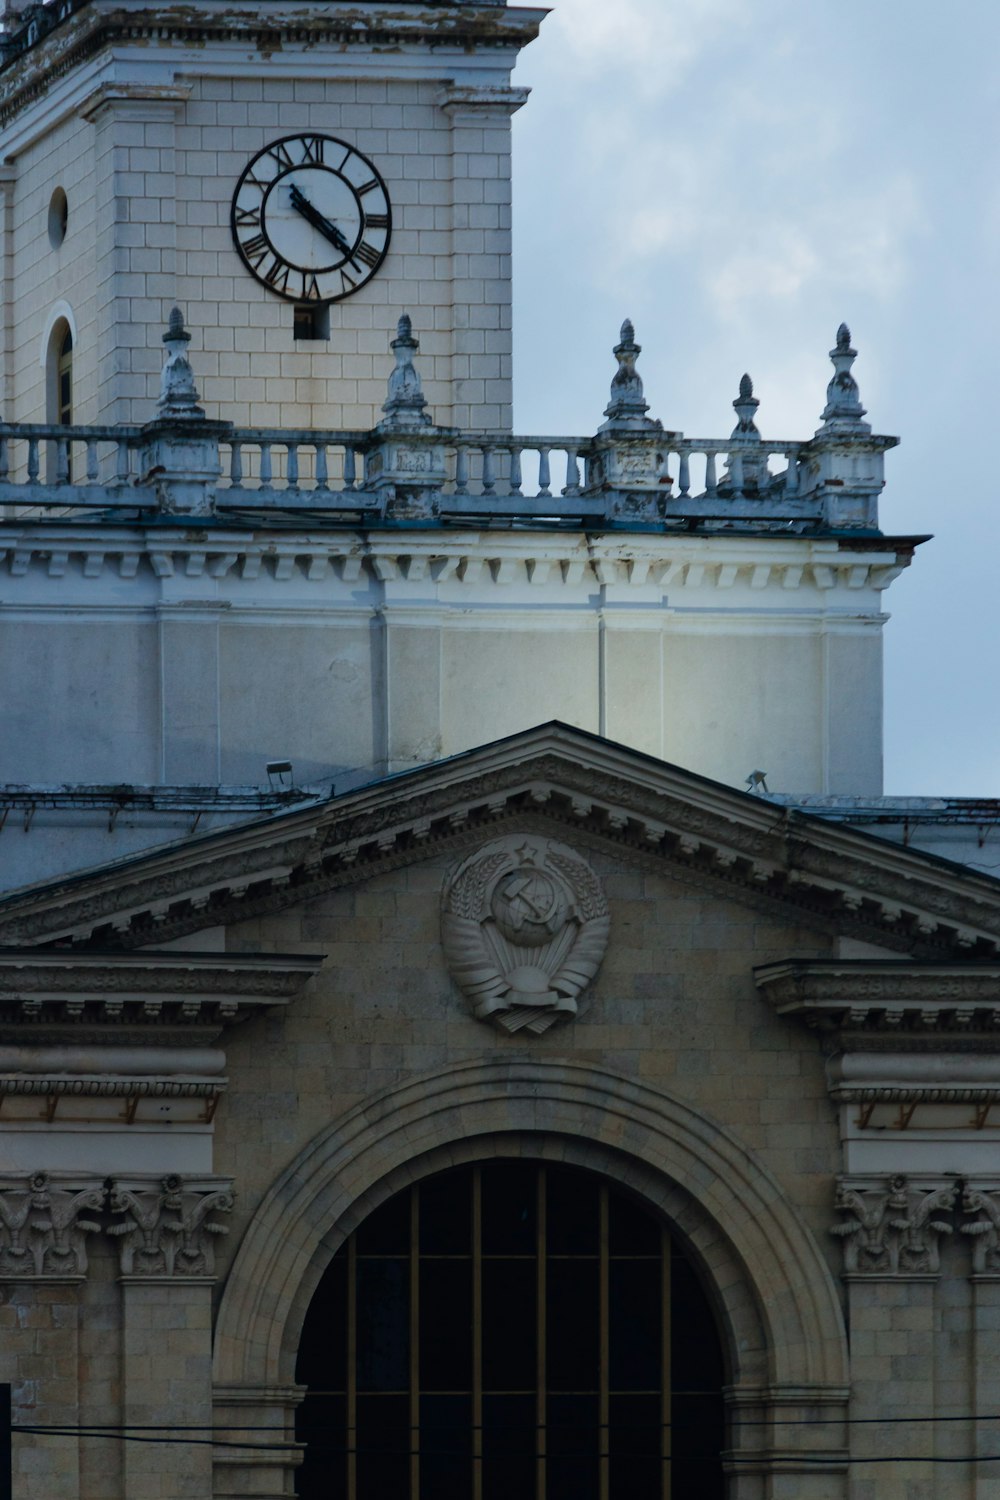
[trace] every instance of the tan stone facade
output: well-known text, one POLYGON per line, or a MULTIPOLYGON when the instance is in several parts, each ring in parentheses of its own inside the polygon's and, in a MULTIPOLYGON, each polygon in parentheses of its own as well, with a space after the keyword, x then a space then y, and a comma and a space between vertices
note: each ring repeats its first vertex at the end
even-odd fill
MULTIPOLYGON (((0 924, 0 1380, 13 1388, 15 1500, 777 1500, 999 1500, 1000 1166, 1000 880, 797 810, 789 791, 880 800, 882 595, 920 541, 877 530, 886 438, 863 423, 849 329, 838 329, 821 429, 794 444, 761 439, 750 377, 741 381, 733 435, 696 442, 646 416, 634 328, 623 324, 606 420, 595 436, 515 438, 510 428, 510 116, 525 99, 510 70, 543 13, 493 0, 158 9, 133 0, 64 0, 15 26, 0 66, 4 417, 1 436, 4 700, 0 924), (235 183, 267 144, 309 130, 376 161, 394 220, 379 273, 327 305, 330 340, 250 262, 229 221, 235 183), (531 1244, 490 1241, 489 1184, 521 1171, 532 1195, 509 1213, 531 1244), (490 1453, 516 1399, 531 1472, 512 1483, 490 1453), (530 1376, 486 1381, 487 1343, 508 1354, 531 1324, 530 1376), (468 1357, 460 1380, 431 1379, 421 1360, 455 1327, 468 1357), (579 1322, 595 1356, 555 1387, 550 1351, 579 1322), (439 1189, 461 1245, 427 1249, 425 1208, 439 1189), (587 1446, 578 1488, 553 1480, 567 1430, 587 1446), (441 1494, 426 1477, 444 1428, 460 1458, 441 1494), (556 1225, 554 1181, 593 1204, 585 1238, 568 1195, 556 1225), (393 1484, 358 1474, 401 1441, 393 1484), (397 1434, 357 1414, 374 1392, 397 1434), (619 1211, 649 1232, 621 1249, 619 1211), (624 1368, 644 1338, 657 1370, 624 1368)), ((300 161, 288 167, 286 212, 313 259, 343 239, 300 161)))
MULTIPOLYGON (((166 1039, 194 1060, 210 1024, 226 1054, 208 1118, 213 1170, 201 1178, 185 1170, 184 1135, 174 1136, 177 1179, 119 1169, 108 1184, 61 1176, 4 1186, 5 1361, 22 1425, 125 1423, 133 1432, 215 1426, 216 1445, 124 1443, 85 1433, 17 1438, 17 1495, 106 1500, 109 1495, 275 1497, 294 1493, 298 1345, 312 1296, 337 1247, 399 1190, 462 1163, 528 1160, 581 1167, 624 1189, 670 1227, 708 1291, 725 1360, 727 1494, 737 1497, 989 1496, 989 1470, 963 1461, 987 1445, 994 1390, 998 1186, 964 1144, 971 1103, 914 1084, 881 1172, 850 1173, 832 1062, 879 1034, 858 996, 901 1014, 879 1057, 944 1058, 934 1027, 967 1059, 985 1055, 991 1023, 975 998, 992 965, 944 960, 954 941, 941 917, 957 880, 984 942, 1000 925, 996 882, 800 818, 791 837, 769 804, 617 751, 561 729, 521 737, 518 757, 484 750, 443 775, 432 769, 243 832, 209 838, 84 879, 73 898, 49 887, 4 904, 3 985, 35 993, 35 1020, 5 1005, 27 1040, 42 1011, 48 1035, 116 1037, 122 1060, 141 1027, 162 1027, 158 1076, 179 1085, 195 1064, 169 1063, 166 1039), (546 851, 568 850, 597 880, 611 918, 603 961, 570 1015, 536 1035, 478 1019, 442 941, 442 899, 478 850, 517 850, 504 903, 486 900, 491 943, 526 888, 556 945, 587 913, 543 901, 546 851), (11 1214, 29 1188, 66 1210, 62 1249, 33 1208, 22 1228, 38 1274, 11 1271, 11 1214), (935 967, 927 947, 937 945, 937 1012, 906 1013, 908 989, 935 967), (240 964, 271 978, 268 1004, 228 998, 240 964), (99 945, 112 922, 118 935, 118 1011, 99 945), (788 998, 788 963, 810 989, 811 1026, 788 998), (935 1175, 919 1163, 944 1141, 953 1166, 935 1175), (149 948, 152 905, 175 951, 149 948), (78 950, 23 948, 60 929, 78 950), (914 904, 904 920, 891 899, 903 879, 914 904), (814 1020, 823 1003, 840 1008, 830 1026, 814 1020), (928 1455, 964 1460, 933 1468, 928 1455)), ((77 1113, 79 1138, 102 1128, 82 1075, 74 1091, 63 1082, 47 1128, 77 1113)), ((151 1151, 153 1125, 125 1124, 129 1105, 104 1127, 106 1153, 151 1151)), ((36 1054, 20 1048, 22 1084, 36 1054)), ((977 1139, 995 1138, 987 1111, 977 1139)))

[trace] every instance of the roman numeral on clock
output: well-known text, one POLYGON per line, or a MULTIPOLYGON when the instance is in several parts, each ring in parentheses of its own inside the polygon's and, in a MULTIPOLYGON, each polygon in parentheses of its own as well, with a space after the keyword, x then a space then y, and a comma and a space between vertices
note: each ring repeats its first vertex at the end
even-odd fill
POLYGON ((323 137, 315 136, 303 136, 302 141, 303 153, 302 164, 321 164, 324 160, 324 150, 325 142, 323 137))
POLYGON ((278 141, 268 148, 268 153, 278 164, 281 168, 286 169, 292 167, 295 163, 285 143, 278 141))
POLYGON ((302 272, 302 290, 301 295, 303 300, 320 300, 321 296, 321 291, 316 276, 310 273, 302 272))
POLYGON ((289 266, 279 259, 276 256, 271 265, 264 274, 264 278, 267 284, 283 292, 287 289, 290 270, 289 266))
POLYGON ((234 212, 234 220, 237 227, 255 227, 260 225, 260 205, 247 209, 236 205, 234 212))
POLYGON ((245 256, 256 267, 266 258, 270 248, 264 234, 257 234, 250 239, 241 243, 241 247, 245 256))
POLYGON ((373 268, 378 264, 380 257, 380 252, 376 251, 373 247, 363 240, 358 246, 352 258, 360 261, 369 268, 373 268))
POLYGON ((367 214, 365 220, 365 229, 386 230, 389 228, 389 218, 388 214, 367 214))

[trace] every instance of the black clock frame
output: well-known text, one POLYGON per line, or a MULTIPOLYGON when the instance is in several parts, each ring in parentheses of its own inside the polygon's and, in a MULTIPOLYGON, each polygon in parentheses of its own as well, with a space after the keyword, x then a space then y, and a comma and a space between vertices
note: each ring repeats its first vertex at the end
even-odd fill
POLYGON ((269 142, 250 159, 239 178, 232 196, 230 211, 230 227, 237 254, 254 279, 275 295, 293 303, 321 306, 342 300, 361 290, 376 274, 386 258, 392 237, 392 207, 385 181, 372 160, 348 141, 321 133, 302 130, 269 142), (355 195, 359 205, 361 224, 349 252, 326 267, 306 269, 287 260, 276 248, 267 233, 265 204, 275 186, 286 176, 305 167, 322 167, 340 178, 355 195), (255 220, 245 218, 237 206, 242 187, 258 162, 269 155, 282 166, 274 177, 263 183, 255 179, 261 190, 260 208, 255 220), (363 279, 343 287, 341 292, 319 296, 316 276, 340 270, 351 264, 364 248, 368 253, 360 256, 364 267, 363 279), (363 194, 378 187, 385 204, 384 224, 376 226, 385 232, 384 245, 376 251, 365 238, 369 217, 364 211, 363 194), (371 175, 361 190, 337 168, 327 166, 323 158, 327 145, 343 149, 342 168, 352 156, 363 163, 371 175), (256 236, 267 248, 255 258, 247 253, 239 235, 239 227, 249 225, 258 231, 256 236), (290 142, 311 142, 302 160, 291 160, 287 149, 290 142), (302 278, 299 292, 287 290, 289 275, 302 278), (259 269, 270 257, 275 275, 273 280, 259 269), (282 285, 277 284, 281 271, 283 267, 285 273, 282 285))

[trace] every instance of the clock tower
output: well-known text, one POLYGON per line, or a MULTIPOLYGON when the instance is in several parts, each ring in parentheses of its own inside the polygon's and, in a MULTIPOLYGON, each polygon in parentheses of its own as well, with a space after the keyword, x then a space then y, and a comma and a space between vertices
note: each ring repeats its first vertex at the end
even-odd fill
POLYGON ((527 95, 509 82, 519 49, 535 36, 544 11, 477 0, 282 3, 205 0, 180 9, 134 0, 62 0, 9 14, 0 70, 0 186, 3 196, 3 414, 7 421, 139 422, 146 419, 159 379, 161 331, 175 302, 184 308, 208 414, 259 428, 368 428, 377 421, 384 396, 383 352, 404 309, 420 330, 425 391, 442 424, 499 429, 510 424, 510 117, 527 95))

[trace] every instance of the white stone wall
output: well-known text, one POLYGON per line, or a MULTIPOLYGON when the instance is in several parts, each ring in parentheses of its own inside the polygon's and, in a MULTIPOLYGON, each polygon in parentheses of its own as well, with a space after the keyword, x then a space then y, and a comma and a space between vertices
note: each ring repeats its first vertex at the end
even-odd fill
POLYGON ((44 421, 47 408, 39 353, 48 315, 60 299, 71 304, 80 330, 74 364, 77 422, 143 422, 151 418, 162 360, 161 335, 174 302, 184 309, 206 411, 239 425, 370 428, 380 417, 389 362, 388 346, 401 312, 409 312, 421 342, 421 369, 431 409, 441 424, 509 429, 511 417, 510 248, 510 114, 521 95, 477 101, 441 76, 355 77, 320 57, 309 71, 283 77, 273 59, 250 76, 219 76, 186 59, 162 60, 154 85, 101 81, 55 125, 44 119, 13 142, 12 214, 7 415, 21 421, 44 421), (245 165, 269 140, 307 129, 346 140, 374 162, 388 186, 394 226, 387 258, 372 280, 330 308, 330 340, 293 339, 293 304, 270 293, 250 275, 235 251, 229 223, 232 192, 245 165), (66 241, 53 251, 46 232, 49 199, 57 184, 66 188, 70 211, 66 241))
POLYGON ((77 330, 74 353, 74 420, 80 424, 99 420, 97 337, 98 296, 96 164, 93 132, 77 118, 66 117, 54 125, 17 156, 9 192, 11 200, 7 294, 9 335, 5 349, 5 419, 17 421, 45 421, 48 415, 44 361, 53 320, 67 307, 77 330), (61 186, 67 194, 68 208, 67 234, 60 247, 52 247, 48 231, 49 204, 55 189, 61 186))
MULTIPOLYGON (((829 544, 760 541, 752 563, 749 544, 651 536, 604 544, 580 536, 406 533, 406 554, 399 533, 244 533, 220 528, 210 535, 138 531, 76 524, 68 558, 65 528, 32 533, 15 573, 6 578, 1 624, 10 671, 0 729, 0 748, 7 782, 263 785, 268 760, 291 759, 297 786, 332 782, 340 790, 387 772, 406 770, 556 718, 741 788, 751 770, 765 771, 771 791, 881 792, 881 622, 878 568, 865 588, 815 585, 808 559, 823 578, 839 576, 829 544), (766 587, 750 587, 765 554, 773 559, 766 587)), ((856 574, 860 555, 855 549, 842 562, 856 574)), ((70 863, 92 864, 82 847, 70 863)))

